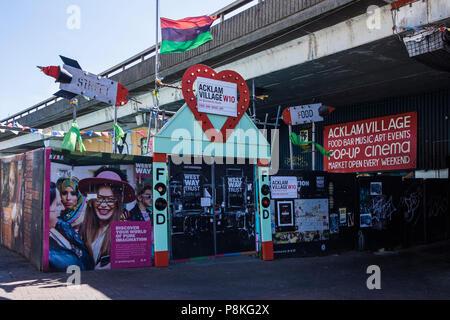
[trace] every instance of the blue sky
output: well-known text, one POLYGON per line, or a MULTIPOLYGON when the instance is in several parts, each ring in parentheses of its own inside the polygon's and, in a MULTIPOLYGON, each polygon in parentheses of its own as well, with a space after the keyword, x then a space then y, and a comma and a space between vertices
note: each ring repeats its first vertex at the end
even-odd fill
MULTIPOLYGON (((0 5, 0 59, 2 74, 0 81, 0 120, 51 97, 54 92, 58 91, 58 85, 50 78, 41 73, 35 66, 61 65, 59 54, 77 59, 84 70, 94 73, 99 73, 117 64, 155 44, 155 0, 132 0, 128 1, 110 0, 1 0, 0 5), (80 29, 68 29, 67 22, 73 16, 66 11, 72 4, 80 8, 80 29)), ((160 0, 160 16, 173 19, 210 14, 233 2, 233 0, 160 0)))

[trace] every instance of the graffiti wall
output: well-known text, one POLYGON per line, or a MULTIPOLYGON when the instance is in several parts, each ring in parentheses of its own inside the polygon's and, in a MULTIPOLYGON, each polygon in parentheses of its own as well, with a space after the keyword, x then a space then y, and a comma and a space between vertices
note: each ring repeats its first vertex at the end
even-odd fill
POLYGON ((425 208, 424 215, 426 220, 425 225, 426 223, 425 235, 427 242, 431 242, 443 240, 450 238, 450 216, 448 204, 449 202, 449 179, 428 179, 423 180, 424 198, 425 208))
POLYGON ((384 176, 380 177, 375 177, 359 178, 359 227, 367 236, 368 241, 364 247, 372 250, 376 250, 380 248, 392 249, 401 243, 402 214, 399 210, 400 193, 402 189, 402 178, 399 176, 384 176))
POLYGON ((1 158, 1 217, 0 222, 1 236, 0 243, 6 247, 24 256, 33 263, 34 266, 41 270, 42 264, 42 219, 44 180, 44 149, 37 150, 13 156, 1 158))
POLYGON ((450 238, 450 216, 448 211, 449 185, 448 179, 403 179, 399 177, 373 177, 359 179, 360 193, 359 197, 360 221, 359 226, 364 235, 366 243, 363 248, 374 250, 381 248, 392 249, 398 246, 407 247, 414 245, 444 240, 450 238))
POLYGON ((127 156, 116 157, 110 154, 74 154, 52 150, 48 192, 49 204, 46 215, 48 249, 44 257, 44 264, 47 270, 65 272, 68 266, 74 265, 79 266, 81 270, 139 267, 152 266, 152 256, 153 234, 151 158, 127 156))
POLYGON ((330 223, 330 241, 328 246, 329 248, 333 247, 337 250, 351 250, 356 248, 357 231, 359 228, 358 201, 358 189, 356 175, 349 173, 328 173, 329 185, 329 201, 330 223))

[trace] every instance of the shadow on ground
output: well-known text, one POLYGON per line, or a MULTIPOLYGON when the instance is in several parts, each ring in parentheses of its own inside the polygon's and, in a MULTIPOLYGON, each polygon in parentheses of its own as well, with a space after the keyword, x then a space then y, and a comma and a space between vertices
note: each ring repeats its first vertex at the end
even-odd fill
POLYGON ((175 263, 166 268, 146 268, 82 272, 80 290, 69 290, 66 284, 69 274, 61 273, 43 274, 34 269, 26 260, 4 248, 0 248, 0 298, 19 299, 37 298, 42 299, 103 299, 208 300, 218 299, 222 300, 311 299, 450 299, 450 241, 400 251, 375 253, 363 252, 350 252, 321 257, 299 258, 290 258, 271 261, 264 261, 248 256, 228 257, 191 262, 175 263), (371 265, 379 265, 381 272, 381 290, 369 290, 366 284, 368 276, 367 267, 371 265))

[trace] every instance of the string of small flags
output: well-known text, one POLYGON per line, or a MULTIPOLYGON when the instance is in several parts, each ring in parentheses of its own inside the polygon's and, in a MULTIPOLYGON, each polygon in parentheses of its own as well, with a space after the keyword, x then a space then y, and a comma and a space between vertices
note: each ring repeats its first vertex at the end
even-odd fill
MULTIPOLYGON (((10 132, 16 135, 22 132, 23 133, 40 134, 46 136, 64 137, 67 131, 63 131, 47 129, 39 129, 31 128, 27 126, 23 126, 16 122, 10 123, 0 123, 0 133, 10 132)), ((104 137, 109 138, 114 136, 114 131, 95 131, 89 130, 91 131, 80 131, 81 135, 87 137, 87 136, 92 137, 104 137)), ((130 130, 124 132, 131 134, 133 132, 130 130)), ((97 139, 97 141, 105 141, 103 140, 97 139)))
MULTIPOLYGON (((67 131, 59 131, 48 129, 39 129, 31 128, 27 126, 23 126, 16 122, 11 123, 0 123, 0 133, 10 132, 16 135, 22 132, 23 133, 40 134, 45 136, 62 137, 66 135, 67 131)), ((91 143, 95 141, 96 142, 105 142, 109 144, 111 143, 111 140, 107 140, 104 138, 112 138, 115 134, 111 131, 107 132, 93 131, 80 131, 81 134, 84 141, 91 143), (96 139, 90 139, 92 138, 98 138, 96 139), (102 139, 99 138, 102 137, 102 139)), ((146 133, 143 131, 137 131, 136 133, 146 138, 146 133)), ((132 130, 128 130, 124 132, 131 135, 132 130)), ((151 130, 152 135, 156 133, 155 130, 151 130)), ((128 144, 129 147, 133 147, 135 144, 128 144)), ((136 146, 141 149, 144 148, 140 145, 136 146)))

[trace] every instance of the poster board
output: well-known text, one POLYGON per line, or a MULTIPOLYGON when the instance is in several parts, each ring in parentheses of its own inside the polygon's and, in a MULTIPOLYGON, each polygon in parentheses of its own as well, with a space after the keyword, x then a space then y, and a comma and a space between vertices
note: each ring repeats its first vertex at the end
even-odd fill
POLYGON ((151 158, 146 157, 97 153, 72 153, 61 150, 53 150, 50 159, 49 190, 48 197, 49 207, 45 214, 45 222, 48 233, 44 235, 48 244, 44 253, 44 266, 48 266, 47 271, 65 272, 68 265, 77 265, 82 270, 140 267, 153 265, 153 225, 152 202, 152 169, 151 158), (100 177, 99 173, 106 171, 110 176, 114 174, 121 182, 97 180, 91 179, 100 177), (89 180, 89 188, 82 191, 80 186, 89 180), (126 186, 122 182, 127 182, 126 186))

